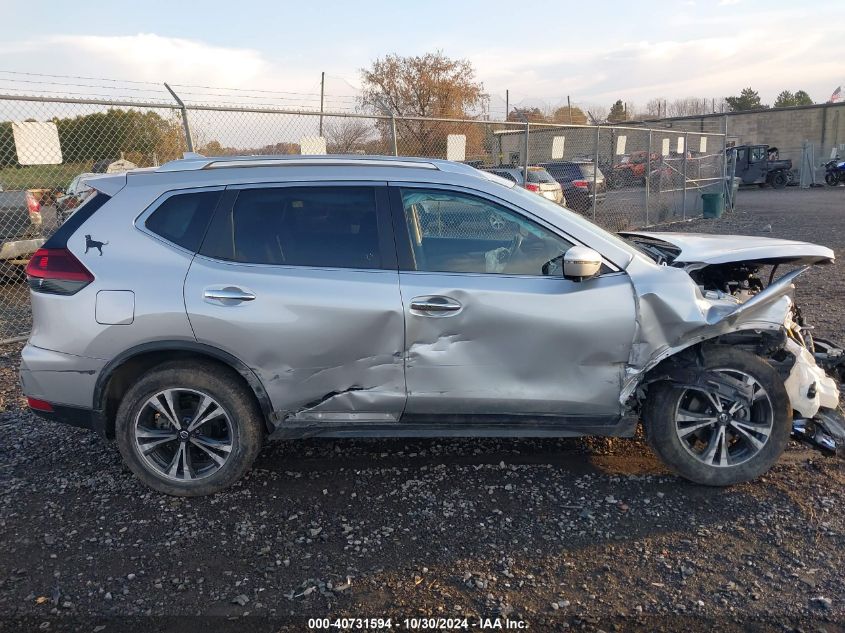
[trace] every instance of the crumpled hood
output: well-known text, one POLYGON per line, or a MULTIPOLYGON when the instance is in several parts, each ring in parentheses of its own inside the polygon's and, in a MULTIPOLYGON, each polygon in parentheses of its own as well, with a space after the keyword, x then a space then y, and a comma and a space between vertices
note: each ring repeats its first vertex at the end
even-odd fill
POLYGON ((809 264, 828 263, 834 261, 834 252, 829 248, 815 244, 794 240, 769 238, 756 236, 666 232, 619 232, 622 236, 637 242, 649 243, 659 247, 661 242, 670 247, 671 253, 667 253, 667 259, 673 265, 699 263, 708 265, 741 262, 758 262, 770 264, 809 264))

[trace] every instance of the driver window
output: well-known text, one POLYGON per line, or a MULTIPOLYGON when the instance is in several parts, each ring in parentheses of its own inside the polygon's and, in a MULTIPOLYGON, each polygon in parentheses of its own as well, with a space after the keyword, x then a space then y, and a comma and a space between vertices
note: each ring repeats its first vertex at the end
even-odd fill
POLYGON ((761 147, 756 147, 751 149, 751 158, 752 162, 758 162, 763 160, 765 156, 765 148, 761 147))
POLYGON ((407 227, 417 270, 436 272, 505 274, 547 276, 560 276, 562 272, 562 256, 572 244, 522 216, 492 202, 466 194, 439 190, 403 189, 402 196, 407 227))

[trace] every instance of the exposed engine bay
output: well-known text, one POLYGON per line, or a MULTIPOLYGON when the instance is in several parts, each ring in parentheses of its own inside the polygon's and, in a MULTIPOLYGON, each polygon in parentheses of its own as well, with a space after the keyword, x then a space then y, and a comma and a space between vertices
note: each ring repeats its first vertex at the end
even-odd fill
MULTIPOLYGON (((620 234, 660 265, 683 269, 690 275, 706 299, 731 300, 740 305, 754 303, 753 299, 778 280, 778 272, 788 268, 832 262, 832 253, 826 248, 806 243, 755 237, 662 233, 627 232, 620 234)), ((793 436, 828 452, 845 454, 845 419, 839 407, 839 384, 845 383, 845 352, 839 344, 814 336, 812 326, 806 323, 799 306, 790 298, 790 307, 784 320, 782 340, 772 346, 770 336, 762 337, 769 343, 756 345, 755 353, 766 358, 782 375, 793 409, 793 436)))

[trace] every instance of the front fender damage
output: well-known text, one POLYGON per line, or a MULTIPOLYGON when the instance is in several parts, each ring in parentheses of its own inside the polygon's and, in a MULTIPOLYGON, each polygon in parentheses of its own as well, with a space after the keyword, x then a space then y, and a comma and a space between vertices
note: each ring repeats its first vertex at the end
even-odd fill
POLYGON ((794 279, 811 267, 804 266, 785 275, 745 302, 723 293, 707 292, 706 296, 682 269, 664 268, 658 280, 648 272, 632 275, 638 303, 637 331, 620 397, 621 405, 629 405, 649 372, 663 361, 699 343, 735 333, 775 334, 770 339, 780 341, 779 346, 795 360, 784 383, 795 415, 794 436, 828 451, 842 453, 845 448, 845 419, 838 410, 839 394, 837 383, 818 366, 812 353, 790 335, 798 328, 792 319, 794 279))

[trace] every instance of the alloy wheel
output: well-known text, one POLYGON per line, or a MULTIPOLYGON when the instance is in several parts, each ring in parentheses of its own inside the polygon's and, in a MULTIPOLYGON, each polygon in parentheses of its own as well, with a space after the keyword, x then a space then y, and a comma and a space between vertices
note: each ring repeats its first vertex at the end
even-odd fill
POLYGON ((205 478, 217 472, 227 463, 234 447, 234 427, 228 412, 210 395, 193 389, 173 388, 161 391, 148 398, 135 418, 134 429, 135 448, 147 466, 159 475, 168 479, 182 482, 205 478))
POLYGON ((765 447, 772 433, 774 424, 774 411, 770 397, 758 380, 749 374, 737 370, 717 369, 708 373, 716 374, 717 379, 705 386, 685 387, 675 410, 675 431, 684 449, 696 459, 708 466, 721 468, 736 466, 754 457, 765 447))

